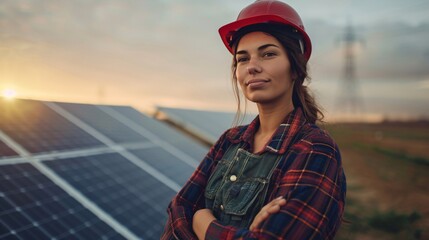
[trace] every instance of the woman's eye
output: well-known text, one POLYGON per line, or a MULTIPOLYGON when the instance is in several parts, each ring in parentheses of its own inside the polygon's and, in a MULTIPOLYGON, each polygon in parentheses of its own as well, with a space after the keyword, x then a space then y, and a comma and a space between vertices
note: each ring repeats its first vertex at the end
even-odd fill
POLYGON ((265 57, 269 57, 276 56, 276 53, 272 52, 267 52, 262 55, 265 57))
POLYGON ((246 57, 240 57, 236 59, 238 60, 237 61, 238 63, 247 61, 249 59, 246 57))

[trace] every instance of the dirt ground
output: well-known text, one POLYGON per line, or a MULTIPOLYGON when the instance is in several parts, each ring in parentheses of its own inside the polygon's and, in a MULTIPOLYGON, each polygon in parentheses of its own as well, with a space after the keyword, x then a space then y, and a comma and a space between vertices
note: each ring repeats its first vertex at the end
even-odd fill
POLYGON ((386 122, 374 124, 363 123, 359 124, 355 123, 326 125, 325 127, 338 144, 340 148, 347 179, 348 187, 345 215, 345 220, 338 234, 336 239, 429 239, 429 122, 394 123, 386 122))

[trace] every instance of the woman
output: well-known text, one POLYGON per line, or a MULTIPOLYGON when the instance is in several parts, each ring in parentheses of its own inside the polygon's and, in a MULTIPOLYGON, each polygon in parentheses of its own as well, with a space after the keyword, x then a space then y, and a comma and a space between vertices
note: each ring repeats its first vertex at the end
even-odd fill
POLYGON ((237 20, 220 28, 219 32, 227 48, 233 55, 233 82, 239 84, 244 95, 247 99, 257 104, 259 115, 249 125, 237 127, 227 130, 212 148, 190 179, 169 205, 168 212, 169 216, 162 239, 333 239, 341 222, 345 201, 346 184, 338 148, 332 139, 315 125, 316 121, 322 119, 323 115, 303 84, 307 76, 307 62, 311 54, 311 42, 297 13, 287 4, 277 1, 259 0, 242 10, 237 20))

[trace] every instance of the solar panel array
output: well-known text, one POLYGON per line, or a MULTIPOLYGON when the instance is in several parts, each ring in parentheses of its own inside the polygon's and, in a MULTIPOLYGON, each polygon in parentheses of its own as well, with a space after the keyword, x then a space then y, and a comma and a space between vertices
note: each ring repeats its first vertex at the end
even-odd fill
POLYGON ((48 102, 29 100, 18 100, 8 101, 0 98, 0 239, 159 239, 166 220, 166 207, 171 199, 189 177, 208 149, 204 146, 166 125, 143 114, 130 107, 48 102))

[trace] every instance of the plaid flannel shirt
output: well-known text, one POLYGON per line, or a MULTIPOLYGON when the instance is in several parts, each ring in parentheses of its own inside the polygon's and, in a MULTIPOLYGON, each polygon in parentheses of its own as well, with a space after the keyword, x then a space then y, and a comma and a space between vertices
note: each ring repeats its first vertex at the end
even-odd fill
MULTIPOLYGON (((231 226, 225 226, 216 220, 210 224, 206 233, 206 239, 329 239, 333 239, 341 223, 344 208, 346 189, 346 181, 341 162, 340 152, 334 141, 322 130, 313 124, 307 123, 301 109, 297 108, 287 116, 263 150, 283 155, 271 178, 265 205, 280 195, 286 199, 286 204, 282 206, 279 212, 271 215, 255 230, 241 229, 231 226)), ((162 239, 180 239, 184 240, 197 239, 192 227, 193 214, 200 209, 205 208, 205 200, 204 193, 208 178, 229 146, 244 142, 247 150, 251 150, 255 133, 260 125, 258 116, 250 125, 233 128, 226 131, 212 148, 188 181, 167 207, 168 218, 162 239)))

